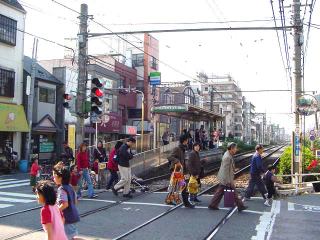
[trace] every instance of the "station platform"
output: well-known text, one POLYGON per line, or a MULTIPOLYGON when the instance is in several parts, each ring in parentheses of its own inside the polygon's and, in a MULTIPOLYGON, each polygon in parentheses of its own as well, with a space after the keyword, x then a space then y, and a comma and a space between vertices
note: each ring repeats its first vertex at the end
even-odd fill
MULTIPOLYGON (((221 228, 213 239, 259 240, 264 239, 318 239, 320 233, 318 223, 320 212, 320 194, 312 194, 273 201, 272 207, 265 206, 262 198, 258 197, 244 203, 250 208, 242 213, 235 212, 231 217, 221 228)), ((102 239, 104 240, 116 238, 144 223, 169 210, 174 206, 164 205, 165 192, 146 193, 129 200, 123 199, 120 192, 119 197, 114 196, 111 192, 101 192, 98 199, 81 199, 78 207, 81 215, 100 208, 106 208, 83 217, 78 225, 80 236, 85 239, 92 240, 102 239)), ((219 211, 212 211, 207 208, 213 195, 203 195, 198 198, 202 201, 194 210, 181 207, 175 210, 121 239, 138 239, 142 240, 159 239, 204 239, 207 235, 224 217, 230 210, 222 207, 223 199, 219 211)), ((3 230, 1 239, 5 239, 17 234, 41 228, 40 221, 40 210, 36 210, 19 215, 19 219, 10 218, 0 224, 3 230)), ((39 231, 15 239, 43 239, 44 233, 39 231)), ((36 206, 36 201, 28 207, 36 206)))

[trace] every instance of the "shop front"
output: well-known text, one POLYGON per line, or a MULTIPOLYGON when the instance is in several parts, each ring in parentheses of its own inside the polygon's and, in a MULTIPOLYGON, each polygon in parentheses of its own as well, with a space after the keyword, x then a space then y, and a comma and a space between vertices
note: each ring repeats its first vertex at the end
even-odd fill
POLYGON ((21 159, 21 132, 28 132, 29 130, 23 106, 21 105, 8 104, 0 103, 0 168, 6 161, 7 151, 8 147, 14 149, 12 150, 18 153, 18 158, 21 159))
POLYGON ((56 135, 58 128, 58 127, 54 121, 50 116, 51 115, 46 115, 36 124, 34 125, 32 129, 31 144, 32 153, 38 155, 39 161, 41 163, 46 162, 51 164, 55 162, 59 157, 60 156, 56 156, 56 147, 57 149, 56 135))
POLYGON ((121 134, 122 126, 122 116, 116 113, 111 112, 109 114, 102 116, 102 120, 101 122, 97 124, 98 135, 98 139, 105 141, 103 142, 108 142, 113 141, 119 139, 119 135, 121 134))

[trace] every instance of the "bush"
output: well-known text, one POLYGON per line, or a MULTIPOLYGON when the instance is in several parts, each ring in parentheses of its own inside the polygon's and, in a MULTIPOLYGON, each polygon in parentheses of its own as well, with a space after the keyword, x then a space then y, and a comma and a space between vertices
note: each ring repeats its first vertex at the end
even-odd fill
POLYGON ((247 144, 240 140, 234 139, 233 140, 227 139, 227 141, 223 143, 222 147, 221 147, 224 152, 225 150, 226 152, 228 143, 233 142, 237 144, 238 148, 238 153, 240 153, 253 150, 255 149, 255 145, 251 145, 247 144))
MULTIPOLYGON (((292 147, 290 146, 285 149, 281 157, 280 162, 278 166, 279 172, 282 176, 283 175, 291 174, 291 161, 292 147)), ((306 148, 302 147, 303 151, 303 157, 304 161, 303 162, 303 166, 302 171, 304 172, 308 172, 307 168, 310 164, 311 162, 314 158, 314 156, 312 152, 309 148, 305 147, 306 148)), ((290 180, 287 178, 285 178, 286 181, 290 180)))

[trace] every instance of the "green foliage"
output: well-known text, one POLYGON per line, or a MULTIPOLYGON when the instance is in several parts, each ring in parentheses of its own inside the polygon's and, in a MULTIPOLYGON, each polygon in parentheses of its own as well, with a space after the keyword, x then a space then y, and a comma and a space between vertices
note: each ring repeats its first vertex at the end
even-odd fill
MULTIPOLYGON (((292 147, 290 146, 285 149, 281 157, 280 162, 278 166, 279 172, 281 174, 291 174, 291 161, 292 147)), ((310 164, 310 163, 314 158, 314 156, 311 150, 308 147, 302 148, 303 150, 302 154, 303 156, 303 172, 308 172, 307 168, 310 164)))
POLYGON ((222 151, 226 151, 227 149, 227 147, 228 143, 233 142, 237 144, 238 148, 238 153, 240 153, 253 150, 255 149, 255 144, 250 145, 243 142, 243 141, 235 139, 227 139, 227 141, 223 143, 222 147, 220 147, 224 150, 222 151))

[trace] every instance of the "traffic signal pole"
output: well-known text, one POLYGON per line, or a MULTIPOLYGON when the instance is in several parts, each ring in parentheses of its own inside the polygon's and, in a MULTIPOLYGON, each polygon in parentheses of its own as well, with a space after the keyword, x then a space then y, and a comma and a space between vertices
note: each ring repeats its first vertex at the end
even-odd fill
POLYGON ((80 32, 78 35, 78 44, 79 48, 78 61, 78 83, 77 92, 76 109, 77 113, 76 136, 76 148, 83 142, 84 138, 84 115, 83 106, 85 102, 86 98, 86 94, 87 72, 87 55, 88 51, 87 44, 88 39, 87 38, 88 34, 87 30, 88 26, 87 22, 88 20, 88 8, 87 4, 81 4, 80 26, 80 32))

